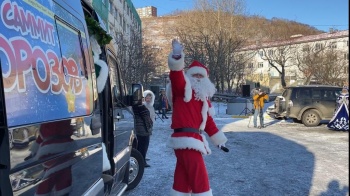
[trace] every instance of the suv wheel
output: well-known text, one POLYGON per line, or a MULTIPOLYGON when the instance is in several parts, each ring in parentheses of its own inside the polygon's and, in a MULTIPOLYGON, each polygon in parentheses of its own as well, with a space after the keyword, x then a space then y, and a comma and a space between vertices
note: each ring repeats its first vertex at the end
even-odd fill
POLYGON ((130 190, 135 188, 139 183, 141 180, 143 176, 145 164, 143 157, 139 151, 133 148, 132 149, 130 159, 129 171, 128 186, 126 190, 130 190))
POLYGON ((302 116, 302 122, 305 126, 310 127, 316 126, 320 124, 321 119, 316 110, 312 109, 311 110, 307 110, 302 116))

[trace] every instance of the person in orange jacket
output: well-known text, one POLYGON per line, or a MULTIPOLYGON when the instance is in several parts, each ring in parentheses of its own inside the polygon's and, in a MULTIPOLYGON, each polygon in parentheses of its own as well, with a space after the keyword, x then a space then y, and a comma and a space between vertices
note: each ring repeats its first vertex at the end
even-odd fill
POLYGON ((257 117, 259 114, 260 124, 259 128, 264 128, 264 119, 263 114, 264 104, 265 100, 268 100, 268 95, 260 89, 256 90, 253 96, 254 106, 254 120, 253 118, 254 128, 258 127, 257 126, 257 117))

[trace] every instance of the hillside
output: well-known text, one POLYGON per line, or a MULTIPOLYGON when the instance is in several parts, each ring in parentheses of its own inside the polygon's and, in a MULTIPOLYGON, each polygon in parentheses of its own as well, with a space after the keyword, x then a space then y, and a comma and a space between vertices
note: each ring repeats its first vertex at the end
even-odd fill
MULTIPOLYGON (((262 42, 271 41, 282 40, 288 38, 293 35, 299 34, 306 35, 313 35, 323 33, 323 31, 318 30, 308 25, 282 19, 274 18, 270 20, 259 16, 238 16, 245 20, 247 36, 247 41, 246 45, 254 43, 258 40, 262 42)), ((176 33, 173 27, 176 22, 180 19, 181 15, 177 15, 175 16, 152 17, 148 18, 141 18, 142 22, 143 43, 150 45, 158 49, 160 49, 157 53, 157 58, 161 63, 165 67, 160 69, 162 73, 166 69, 167 61, 167 54, 169 53, 171 45, 170 44, 173 38, 177 37, 176 33)))

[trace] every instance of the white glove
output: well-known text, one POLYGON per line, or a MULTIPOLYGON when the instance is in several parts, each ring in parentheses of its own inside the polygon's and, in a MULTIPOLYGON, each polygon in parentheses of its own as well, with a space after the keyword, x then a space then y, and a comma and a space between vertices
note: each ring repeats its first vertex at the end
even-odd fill
POLYGON ((182 45, 178 40, 174 39, 172 41, 173 55, 176 56, 181 56, 181 54, 183 50, 183 46, 182 45))

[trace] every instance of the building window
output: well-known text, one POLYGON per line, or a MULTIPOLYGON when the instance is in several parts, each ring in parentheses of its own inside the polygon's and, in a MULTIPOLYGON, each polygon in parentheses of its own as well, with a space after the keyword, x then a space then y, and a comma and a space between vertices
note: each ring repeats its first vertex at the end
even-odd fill
POLYGON ((323 48, 322 43, 316 43, 315 47, 317 51, 318 50, 321 50, 323 48))
POLYGON ((115 7, 114 16, 117 21, 118 15, 118 11, 115 7))
POLYGON ((337 48, 337 42, 331 42, 329 46, 331 48, 337 48))
POLYGON ((113 2, 111 1, 109 1, 109 10, 112 15, 113 13, 113 2))
POLYGON ((264 51, 263 50, 259 51, 260 58, 261 57, 265 56, 264 55, 264 51))
POLYGON ((254 63, 249 63, 248 66, 248 68, 254 68, 254 63))
POLYGON ((258 68, 263 68, 263 62, 259 62, 258 64, 258 68))
POLYGON ((309 45, 304 45, 302 49, 303 52, 309 52, 310 48, 309 50, 309 45))
POLYGON ((271 48, 269 51, 268 49, 268 55, 271 56, 275 53, 274 52, 271 48))
POLYGON ((349 60, 349 53, 344 53, 344 60, 349 60))
POLYGON ((284 49, 280 48, 279 51, 279 56, 283 56, 284 54, 284 49))

